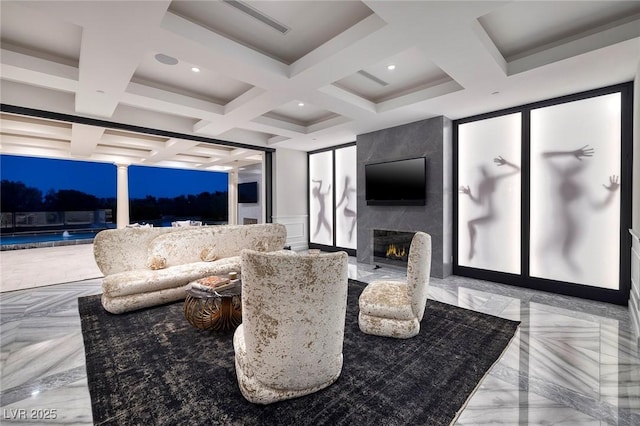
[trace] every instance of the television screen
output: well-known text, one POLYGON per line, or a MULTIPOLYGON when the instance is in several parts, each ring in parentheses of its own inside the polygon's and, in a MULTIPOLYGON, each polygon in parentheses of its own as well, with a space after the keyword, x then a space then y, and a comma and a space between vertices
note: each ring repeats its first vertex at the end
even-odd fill
POLYGON ((426 157, 371 164, 365 164, 365 187, 367 205, 425 205, 426 201, 426 157))
POLYGON ((238 203, 258 203, 258 182, 247 182, 245 183, 238 183, 238 203))

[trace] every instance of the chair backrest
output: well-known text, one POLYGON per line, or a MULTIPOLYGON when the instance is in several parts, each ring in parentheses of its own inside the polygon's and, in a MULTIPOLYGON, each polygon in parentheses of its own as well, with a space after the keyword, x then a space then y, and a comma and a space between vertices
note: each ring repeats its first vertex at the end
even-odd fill
POLYGON ((247 362, 253 366, 252 370, 258 380, 268 386, 283 389, 304 389, 333 377, 341 372, 348 283, 348 255, 344 252, 310 255, 284 251, 266 253, 244 249, 241 255, 243 323, 247 362))
POLYGON ((410 247, 407 270, 407 277, 408 295, 411 300, 412 309, 418 320, 422 320, 426 305, 430 276, 432 251, 431 240, 431 236, 423 232, 417 232, 413 238, 410 247))

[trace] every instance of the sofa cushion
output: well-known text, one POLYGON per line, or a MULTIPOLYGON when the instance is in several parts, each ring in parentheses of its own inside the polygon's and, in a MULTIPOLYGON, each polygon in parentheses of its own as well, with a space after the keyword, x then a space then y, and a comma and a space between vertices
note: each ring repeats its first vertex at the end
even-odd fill
POLYGON ((203 261, 208 262, 215 261, 217 258, 217 254, 214 246, 210 246, 203 248, 200 254, 200 259, 203 261))
POLYGON ((149 268, 146 265, 148 261, 148 247, 152 240, 161 235, 173 232, 180 232, 184 230, 180 228, 160 227, 152 228, 133 228, 113 229, 103 230, 96 235, 93 246, 95 260, 102 273, 106 276, 124 271, 149 268))
POLYGON ((187 285, 179 287, 172 288, 146 293, 141 293, 119 297, 110 297, 104 294, 101 297, 103 307, 109 312, 115 314, 119 314, 130 311, 164 304, 180 300, 185 298, 187 285))
POLYGON ((213 262, 197 262, 169 267, 165 269, 155 270, 145 269, 121 272, 104 277, 103 282, 103 293, 110 297, 116 297, 156 291, 185 285, 192 281, 211 275, 221 275, 240 270, 240 258, 236 256, 217 260, 213 262))
POLYGON ((156 254, 149 256, 146 267, 147 266, 149 269, 154 270, 162 269, 166 268, 167 264, 166 265, 166 260, 167 259, 162 256, 156 254))
POLYGON ((215 254, 218 259, 234 256, 239 256, 242 249, 246 248, 261 251, 272 251, 282 249, 286 236, 286 230, 283 225, 273 224, 268 226, 264 225, 235 225, 211 226, 190 228, 161 235, 155 238, 149 243, 148 256, 160 256, 165 258, 167 267, 188 263, 202 261, 201 254, 203 249, 210 247, 215 247, 215 254))

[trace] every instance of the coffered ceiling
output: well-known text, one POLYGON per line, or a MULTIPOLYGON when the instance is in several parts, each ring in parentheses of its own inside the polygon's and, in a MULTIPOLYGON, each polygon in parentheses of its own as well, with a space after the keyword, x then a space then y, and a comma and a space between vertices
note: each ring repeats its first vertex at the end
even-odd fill
POLYGON ((223 169, 261 161, 260 148, 288 148, 306 151, 354 141, 356 135, 441 115, 454 119, 632 80, 640 60, 640 1, 488 1, 232 1, 1 1, 1 103, 243 144, 239 146, 214 145, 203 141, 145 135, 108 128, 2 115, 0 152, 202 169, 223 169))

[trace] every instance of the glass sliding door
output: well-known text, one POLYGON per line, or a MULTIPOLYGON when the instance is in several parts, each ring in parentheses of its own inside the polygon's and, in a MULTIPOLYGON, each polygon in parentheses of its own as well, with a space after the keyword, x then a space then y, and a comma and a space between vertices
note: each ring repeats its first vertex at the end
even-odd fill
POLYGON ((627 83, 454 121, 454 183, 457 193, 454 199, 454 274, 466 276, 624 305, 628 301, 631 279, 628 232, 631 225, 631 201, 633 113, 632 104, 633 84, 627 83))
POLYGON ((531 110, 531 173, 530 196, 531 212, 530 231, 530 276, 612 289, 619 289, 620 225, 621 126, 621 93, 605 95, 531 110))
POLYGON ((336 246, 353 249, 357 248, 356 236, 357 214, 356 167, 357 163, 356 154, 356 145, 335 150, 336 202, 336 246))
POLYGON ((357 240, 357 189, 356 180, 357 150, 355 142, 308 153, 309 177, 309 248, 331 251, 342 250, 353 256, 356 256, 357 240))
POLYGON ((334 232, 333 213, 334 207, 333 188, 334 190, 333 175, 333 151, 326 151, 309 155, 309 184, 310 204, 309 208, 310 218, 310 242, 313 243, 332 246, 334 242, 333 236, 334 232))
POLYGON ((458 257, 458 264, 462 266, 519 274, 521 266, 521 203, 521 112, 462 124, 458 128, 458 257))

